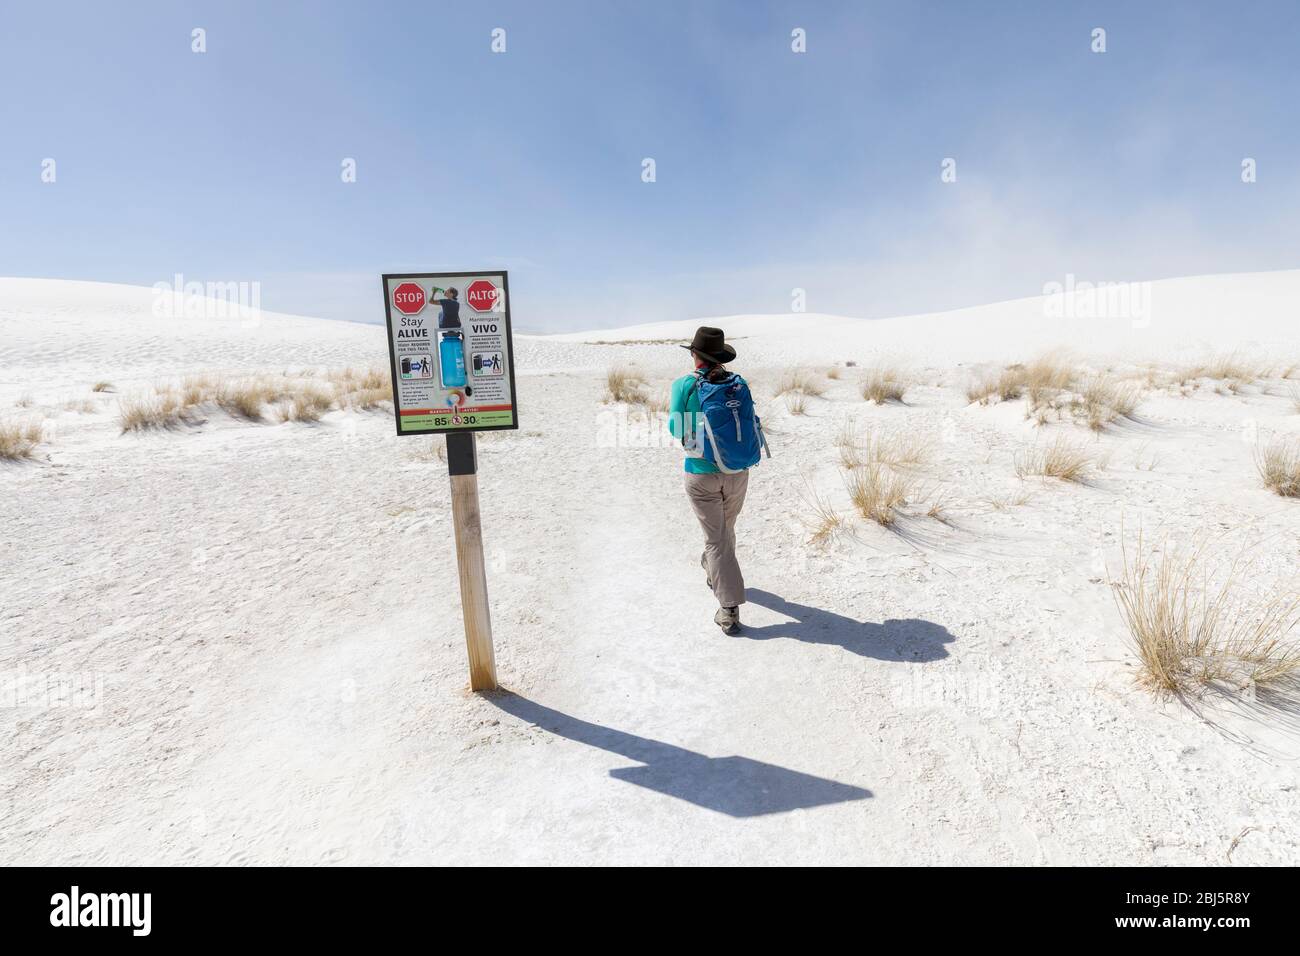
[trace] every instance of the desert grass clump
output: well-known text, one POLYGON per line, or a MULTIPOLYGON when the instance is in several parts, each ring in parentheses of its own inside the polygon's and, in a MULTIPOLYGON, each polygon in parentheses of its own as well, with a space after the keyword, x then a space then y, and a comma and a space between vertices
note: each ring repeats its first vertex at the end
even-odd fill
POLYGON ((992 400, 997 394, 997 386, 995 377, 987 375, 981 375, 971 380, 966 389, 966 397, 971 404, 978 404, 985 405, 990 404, 992 400))
MULTIPOLYGON (((362 367, 345 367, 325 370, 323 378, 340 392, 344 394, 356 391, 372 389, 386 389, 391 393, 392 384, 390 368, 378 364, 362 367)), ((312 370, 301 373, 299 377, 314 377, 312 370)))
POLYGON ((150 394, 124 396, 118 400, 118 421, 123 433, 137 431, 174 428, 191 420, 193 406, 186 403, 179 392, 166 388, 150 394))
POLYGON ((860 515, 885 527, 892 527, 900 515, 900 509, 905 505, 912 490, 912 482, 908 477, 893 472, 882 464, 874 463, 846 472, 844 479, 851 503, 860 515))
POLYGON ((847 469, 857 468, 864 463, 861 451, 862 446, 857 423, 852 417, 846 417, 839 422, 835 434, 834 443, 838 450, 842 466, 847 469))
POLYGON ((949 498, 946 492, 939 491, 934 493, 926 512, 926 516, 946 525, 952 524, 952 520, 949 515, 949 498))
POLYGON ((646 393, 642 406, 647 415, 658 415, 665 416, 669 413, 670 401, 670 387, 662 387, 657 390, 646 393))
POLYGON ((230 380, 222 384, 215 394, 215 402, 232 416, 255 422, 262 420, 265 406, 281 397, 281 393, 264 380, 256 378, 230 380))
POLYGON ((94 383, 91 390, 93 392, 99 393, 106 392, 111 392, 115 390, 111 382, 101 380, 94 383))
POLYGON ((847 530, 848 524, 846 518, 809 484, 805 480, 806 490, 801 496, 805 507, 800 519, 811 532, 809 543, 820 548, 825 548, 839 535, 847 530))
POLYGON ((1141 389, 1133 382, 1121 382, 1105 375, 1089 378, 1080 385, 1078 397, 1073 407, 1076 417, 1082 419, 1092 431, 1098 432, 1122 418, 1132 419, 1141 398, 1141 389))
POLYGON ((1077 377, 1077 373, 1065 356, 1059 353, 1048 353, 1028 363, 1017 363, 1007 366, 996 374, 986 374, 975 379, 967 389, 968 400, 973 403, 989 404, 996 398, 1002 401, 1012 401, 1028 396, 1032 411, 1037 412, 1063 391, 1069 389, 1077 377))
POLYGON ((392 401, 392 392, 391 387, 363 388, 341 393, 338 399, 339 407, 350 410, 373 410, 383 403, 392 401))
POLYGON ((615 366, 608 369, 606 375, 606 402, 644 405, 647 399, 644 387, 647 383, 646 377, 641 371, 628 366, 615 366))
POLYGON ((208 373, 189 375, 183 378, 175 388, 179 394, 181 402, 187 406, 196 406, 214 400, 223 383, 218 376, 208 373))
POLYGON ((1140 532, 1132 555, 1126 541, 1119 579, 1111 578, 1112 591, 1141 668, 1140 680, 1155 691, 1182 695, 1212 685, 1237 690, 1294 680, 1300 671, 1300 648, 1291 636, 1300 620, 1300 594, 1280 589, 1258 601, 1243 599, 1239 585, 1245 571, 1240 558, 1217 576, 1206 567, 1204 542, 1184 554, 1166 544, 1155 555, 1146 549, 1140 532))
POLYGON ((62 406, 63 410, 71 412, 76 412, 86 414, 93 414, 99 410, 99 406, 91 399, 70 399, 64 402, 62 406))
POLYGON ((1082 482, 1093 464, 1093 459, 1088 451, 1062 437, 1048 445, 1040 445, 1022 452, 1015 460, 1016 474, 1022 478, 1031 475, 1049 477, 1068 482, 1082 482))
POLYGON ((984 499, 991 510, 999 512, 1006 512, 1013 508, 1024 506, 1029 502, 1031 495, 1026 491, 1022 490, 1015 493, 1002 496, 990 496, 984 499))
POLYGON ((301 422, 312 423, 319 422, 322 416, 334 406, 334 397, 332 392, 318 386, 305 385, 277 406, 276 413, 281 422, 301 422))
MULTIPOLYGON (((361 368, 346 367, 342 369, 327 370, 323 377, 334 390, 336 402, 340 408, 351 410, 370 410, 392 400, 392 382, 390 370, 385 366, 374 365, 361 368)), ((304 373, 304 377, 310 377, 310 373, 304 373)))
POLYGON ((984 405, 991 404, 994 399, 1002 401, 1012 401, 1023 397, 1027 387, 1024 365, 1013 365, 995 374, 986 374, 975 379, 966 390, 967 397, 970 402, 984 405))
POLYGON ((790 391, 785 394, 785 400, 788 411, 791 415, 802 416, 807 414, 807 395, 801 391, 790 391))
POLYGON ((840 368, 837 366, 833 366, 828 368, 825 374, 827 379, 834 380, 839 380, 842 374, 840 368))
POLYGON ((821 397, 824 393, 826 387, 817 375, 810 369, 799 367, 784 369, 779 378, 774 395, 781 396, 790 393, 799 393, 806 396, 821 397))
POLYGON ((1264 446, 1257 446, 1255 452, 1255 461, 1258 472, 1266 488, 1283 497, 1300 497, 1300 441, 1293 439, 1277 439, 1264 446))
POLYGON ((933 442, 933 437, 924 432, 902 429, 873 432, 868 441, 865 460, 869 463, 883 463, 895 468, 923 466, 930 460, 933 442))
POLYGON ((885 367, 878 367, 868 372, 861 384, 860 392, 864 400, 877 404, 902 403, 904 399, 908 386, 904 375, 896 369, 885 367))
POLYGON ((1231 391, 1239 390, 1242 384, 1250 384, 1266 376, 1268 369, 1258 361, 1243 356, 1237 353, 1229 353, 1213 356, 1206 360, 1185 366, 1176 376, 1180 384, 1199 379, 1207 379, 1231 383, 1231 391))
POLYGON ((31 458, 35 449, 44 439, 44 425, 39 419, 29 418, 22 420, 0 420, 0 459, 8 461, 17 461, 31 458))
POLYGON ((1038 357, 1021 368, 1021 374, 1025 389, 1038 388, 1058 391, 1068 389, 1078 377, 1078 372, 1064 353, 1053 352, 1038 357))

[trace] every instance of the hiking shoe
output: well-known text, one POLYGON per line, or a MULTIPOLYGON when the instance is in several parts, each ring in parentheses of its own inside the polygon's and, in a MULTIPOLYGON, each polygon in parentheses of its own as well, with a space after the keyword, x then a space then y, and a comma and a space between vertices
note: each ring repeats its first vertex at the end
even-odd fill
POLYGON ((700 562, 701 566, 706 572, 706 583, 710 590, 713 590, 713 585, 711 580, 708 576, 707 555, 702 553, 700 562))
POLYGON ((731 607, 720 607, 716 613, 714 620, 722 629, 725 634, 733 634, 738 633, 740 626, 740 620, 737 606, 731 607))

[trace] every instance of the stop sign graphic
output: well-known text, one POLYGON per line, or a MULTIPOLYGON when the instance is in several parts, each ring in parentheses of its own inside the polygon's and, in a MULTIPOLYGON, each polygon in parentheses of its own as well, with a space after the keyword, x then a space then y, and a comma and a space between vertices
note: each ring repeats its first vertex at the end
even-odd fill
POLYGON ((426 306, 426 296, 422 287, 413 282, 402 282, 393 291, 393 302, 398 311, 405 315, 416 315, 426 306))
POLYGON ((466 297, 467 302, 474 311, 481 312, 492 311, 497 306, 501 290, 491 282, 487 280, 479 279, 471 283, 467 288, 466 297))

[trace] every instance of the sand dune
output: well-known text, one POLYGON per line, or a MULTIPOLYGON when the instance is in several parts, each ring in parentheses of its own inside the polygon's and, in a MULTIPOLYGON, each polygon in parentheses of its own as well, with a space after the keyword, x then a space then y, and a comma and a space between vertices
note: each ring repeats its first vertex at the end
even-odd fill
POLYGON ((1287 364, 1300 359, 1300 271, 1152 282, 1148 317, 1051 319, 1041 298, 879 321, 809 315, 729 317, 517 340, 521 429, 480 439, 484 531, 500 675, 510 694, 468 694, 443 465, 432 440, 395 437, 389 410, 329 410, 318 424, 243 421, 211 406, 176 429, 121 434, 118 399, 178 376, 317 371, 388 363, 382 327, 264 313, 257 319, 155 316, 151 289, 46 280, 0 279, 0 417, 39 418, 46 434, 32 461, 0 462, 1 671, 24 695, 0 709, 0 844, 14 863, 332 863, 336 862, 1294 864, 1300 861, 1296 726, 1280 711, 1210 700, 1201 713, 1144 691, 1106 577, 1120 557, 1123 525, 1186 540, 1213 533, 1218 557, 1253 548, 1252 589, 1300 574, 1300 505, 1263 488, 1251 459, 1259 440, 1300 435, 1287 364), (739 534, 749 593, 741 637, 720 634, 698 566, 699 534, 681 491, 680 456, 636 409, 602 403, 606 367, 635 363, 658 390, 686 369, 679 341, 704 320, 725 326, 755 387, 776 455, 756 470, 739 534), (976 374, 1056 347, 1143 390, 1136 413, 1093 431, 1064 411, 1039 424, 1022 399, 973 405, 965 392, 976 374), (896 529, 852 517, 836 444, 848 421, 859 436, 916 435, 928 454, 904 467, 915 488, 896 529), (1061 435, 1087 449, 1097 466, 1084 484, 1016 476, 1024 452, 1061 435), (1253 381, 1169 383, 1143 367, 1234 351, 1260 359, 1253 381), (871 368, 886 359, 908 369, 904 404, 869 405, 858 389, 871 368), (783 369, 806 363, 825 387, 798 416, 774 393, 783 369), (806 523, 809 488, 849 519, 845 532, 816 547, 806 523))

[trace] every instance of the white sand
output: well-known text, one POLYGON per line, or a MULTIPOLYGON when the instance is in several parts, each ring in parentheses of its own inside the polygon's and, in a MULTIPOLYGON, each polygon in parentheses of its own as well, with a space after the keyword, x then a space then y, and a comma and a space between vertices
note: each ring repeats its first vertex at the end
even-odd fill
POLYGON ((0 863, 867 863, 1300 863, 1300 801, 1295 730, 1278 714, 1213 706, 1205 719, 1141 690, 1103 569, 1118 559, 1120 522, 1188 540, 1197 532, 1226 533, 1224 552, 1255 542, 1254 586, 1295 581, 1300 569, 1300 505, 1264 491, 1251 464, 1255 435, 1300 434, 1300 418, 1282 380, 1219 396, 1210 384, 1186 398, 1153 391, 1134 422, 1095 436, 1072 424, 1035 428, 1019 403, 970 407, 963 391, 974 364, 1018 359, 1058 344, 1133 361, 1235 349, 1283 364, 1300 358, 1300 272, 1155 282, 1149 322, 1049 320, 1036 299, 877 323, 811 315, 721 318, 755 384, 777 457, 756 470, 739 533, 750 595, 743 637, 721 635, 697 562, 700 545, 673 448, 597 447, 615 412, 600 402, 609 363, 638 362, 661 388, 686 366, 675 346, 586 343, 687 337, 698 321, 517 341, 522 430, 481 438, 481 489, 499 673, 511 696, 468 693, 443 463, 418 456, 432 441, 394 436, 390 412, 330 412, 319 425, 242 423, 214 410, 204 423, 170 432, 121 435, 114 418, 117 396, 186 373, 387 363, 383 328, 267 314, 251 328, 234 319, 155 319, 150 291, 91 283, 0 279, 0 415, 45 415, 49 439, 31 463, 0 463, 0 670, 40 680, 69 673, 99 689, 94 706, 0 706, 0 863), (842 418, 931 436, 935 452, 917 476, 949 500, 950 526, 918 513, 898 534, 865 523, 821 552, 799 521, 805 479, 842 506, 834 434, 842 418), (1110 459, 1086 487, 1015 477, 1013 455, 1056 434, 1069 434, 1110 459), (857 361, 798 419, 770 394, 781 366, 857 361), (872 407, 857 397, 856 379, 881 357, 905 363, 919 381, 903 406, 872 407), (64 411, 64 402, 90 398, 97 412, 64 411), (100 379, 119 391, 91 394, 100 379))

